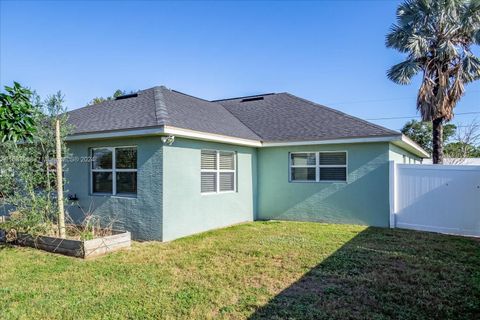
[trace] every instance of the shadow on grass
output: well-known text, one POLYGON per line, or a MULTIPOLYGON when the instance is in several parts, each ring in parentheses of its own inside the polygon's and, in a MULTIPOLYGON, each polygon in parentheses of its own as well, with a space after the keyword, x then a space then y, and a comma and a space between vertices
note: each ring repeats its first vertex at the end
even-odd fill
POLYGON ((417 319, 447 318, 452 319, 480 319, 480 242, 472 239, 428 233, 395 229, 368 228, 339 249, 312 269, 296 282, 291 285, 253 313, 249 319, 384 319, 388 318, 417 319))

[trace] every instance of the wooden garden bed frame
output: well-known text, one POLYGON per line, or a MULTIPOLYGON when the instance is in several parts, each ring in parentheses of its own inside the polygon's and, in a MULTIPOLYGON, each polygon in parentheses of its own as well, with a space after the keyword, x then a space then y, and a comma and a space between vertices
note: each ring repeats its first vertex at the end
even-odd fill
MULTIPOLYGON (((113 235, 97 238, 90 240, 75 240, 58 238, 54 237, 40 236, 35 237, 24 233, 19 233, 14 244, 17 245, 35 248, 46 251, 85 259, 101 256, 111 252, 130 248, 131 244, 131 232, 117 231, 112 231, 113 235)), ((2 240, 2 236, 0 233, 0 241, 2 240)))

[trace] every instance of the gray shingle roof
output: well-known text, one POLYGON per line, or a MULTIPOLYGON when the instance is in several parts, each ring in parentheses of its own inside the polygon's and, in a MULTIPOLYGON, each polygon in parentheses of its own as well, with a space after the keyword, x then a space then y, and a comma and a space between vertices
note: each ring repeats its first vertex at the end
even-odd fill
POLYGON ((153 88, 139 92, 137 97, 127 99, 106 101, 102 103, 88 106, 68 112, 68 121, 74 128, 74 134, 85 133, 130 129, 145 127, 158 126, 156 114, 153 88))
POLYGON ((213 101, 208 101, 168 89, 162 86, 139 91, 138 96, 124 99, 107 101, 102 103, 77 109, 69 112, 69 122, 74 128, 74 134, 93 133, 141 128, 168 126, 253 140, 270 141, 301 141, 361 137, 368 137, 400 135, 399 133, 351 116, 330 108, 325 107, 287 93, 271 94, 256 96, 252 99, 238 98, 213 101))
POLYGON ((400 135, 400 133, 371 123, 330 108, 312 102, 288 93, 279 93, 253 97, 252 101, 242 102, 243 98, 216 100, 221 104, 251 129, 265 141, 291 141, 314 140, 360 137, 366 137, 400 135))
POLYGON ((155 127, 166 125, 181 128, 253 140, 260 140, 260 137, 242 123, 220 104, 208 101, 168 89, 162 86, 139 91, 138 96, 126 99, 108 101, 98 104, 77 109, 69 112, 69 122, 74 128, 73 134, 92 133, 108 131, 155 127))

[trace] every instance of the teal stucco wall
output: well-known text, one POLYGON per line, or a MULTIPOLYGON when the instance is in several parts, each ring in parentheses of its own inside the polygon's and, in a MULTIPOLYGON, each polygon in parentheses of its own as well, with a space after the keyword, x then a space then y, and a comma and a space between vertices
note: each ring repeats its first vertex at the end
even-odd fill
POLYGON ((73 157, 79 157, 78 161, 74 158, 66 164, 66 170, 65 174, 67 181, 66 188, 66 194, 76 194, 79 199, 80 208, 76 205, 69 205, 67 209, 72 218, 78 223, 84 218, 84 212, 93 211, 94 215, 101 217, 105 224, 115 220, 115 227, 130 231, 134 239, 141 240, 162 240, 162 147, 161 138, 157 137, 149 137, 90 141, 69 142, 68 146, 73 157), (137 146, 137 197, 109 196, 91 195, 90 184, 90 163, 82 161, 82 157, 88 157, 90 148, 95 147, 114 147, 117 146, 137 146))
POLYGON ((106 221, 116 220, 116 227, 131 231, 135 240, 160 240, 167 241, 208 230, 246 221, 274 219, 287 220, 320 221, 336 223, 348 223, 387 227, 389 223, 389 160, 403 162, 403 155, 419 160, 409 152, 388 143, 349 144, 254 148, 179 138, 177 137, 172 145, 163 145, 159 136, 122 139, 94 140, 67 143, 72 155, 80 160, 66 163, 66 193, 78 195, 81 209, 74 205, 68 205, 68 212, 76 222, 82 221, 83 213, 91 208, 94 214, 101 217, 106 221), (88 158, 90 147, 132 146, 137 146, 138 156, 137 197, 103 196, 90 194, 90 163, 80 161, 83 156, 88 158), (289 182, 289 153, 300 151, 348 151, 348 173, 347 182, 315 182, 311 183, 289 182), (202 195, 200 191, 200 157, 202 149, 237 151, 237 192, 202 195))
POLYGON ((164 189, 163 198, 163 240, 168 241, 184 236, 241 222, 254 220, 257 192, 256 188, 257 160, 257 150, 253 148, 176 138, 174 143, 170 146, 166 145, 163 148, 163 185, 164 189), (237 192, 211 194, 200 194, 200 175, 201 149, 207 149, 231 151, 237 151, 237 192))
POLYGON ((270 147, 258 149, 258 190, 259 194, 258 209, 258 219, 268 219, 318 221, 337 223, 350 223, 386 227, 389 223, 389 143, 373 143, 365 144, 318 145, 283 147, 270 147), (296 151, 347 151, 348 171, 347 182, 289 182, 289 152, 296 151))

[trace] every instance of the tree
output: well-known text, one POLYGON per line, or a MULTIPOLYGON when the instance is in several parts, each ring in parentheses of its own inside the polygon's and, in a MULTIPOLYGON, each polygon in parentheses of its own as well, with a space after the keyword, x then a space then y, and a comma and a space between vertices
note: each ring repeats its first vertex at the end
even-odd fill
POLYGON ((67 124, 67 116, 65 112, 63 95, 59 92, 42 101, 37 94, 33 91, 30 103, 34 109, 35 119, 35 133, 32 139, 18 145, 13 141, 0 142, 0 204, 14 207, 15 211, 10 226, 15 230, 36 235, 62 235, 62 220, 60 207, 63 199, 57 189, 56 197, 54 191, 63 181, 58 182, 54 177, 61 177, 61 170, 58 170, 60 165, 52 161, 57 154, 67 155, 68 151, 64 139, 71 129, 67 124), (56 122, 60 121, 61 152, 56 151, 56 122))
POLYGON ((462 164, 467 158, 480 157, 480 124, 477 120, 473 120, 469 125, 460 126, 457 130, 455 134, 454 141, 450 143, 445 146, 445 153, 448 157, 448 164, 462 164))
MULTIPOLYGON (((457 126, 453 124, 445 124, 443 132, 443 141, 446 142, 445 149, 445 155, 449 158, 444 160, 450 164, 462 164, 466 158, 480 157, 480 122, 474 119, 470 124, 457 126)), ((431 122, 426 122, 411 120, 406 123, 400 131, 417 143, 430 153, 432 149, 432 133, 433 131, 431 122)))
POLYGON ((92 105, 101 103, 107 101, 114 100, 118 97, 128 94, 135 93, 135 91, 131 91, 128 93, 124 90, 117 89, 113 94, 112 96, 108 96, 107 98, 101 97, 96 97, 91 100, 88 104, 88 105, 92 105))
MULTIPOLYGON (((423 121, 411 120, 406 123, 400 131, 418 144, 429 153, 432 153, 432 146, 433 132, 432 123, 423 121)), ((442 140, 446 142, 455 135, 457 127, 453 124, 446 124, 444 127, 442 140)))
POLYGON ((397 23, 393 25, 386 37, 386 46, 407 54, 407 59, 388 70, 387 75, 394 82, 403 85, 410 84, 414 76, 421 73, 422 80, 417 97, 417 107, 424 121, 431 121, 433 130, 432 143, 432 157, 434 163, 443 163, 443 124, 451 120, 454 115, 454 108, 464 93, 464 84, 480 79, 480 60, 471 52, 471 45, 480 44, 480 0, 465 1, 453 0, 407 0, 397 8, 397 23))
POLYGON ((6 93, 0 93, 0 141, 4 142, 6 141, 31 140, 35 131, 35 110, 30 101, 32 93, 29 89, 23 87, 17 82, 15 82, 13 87, 4 86, 6 93))

